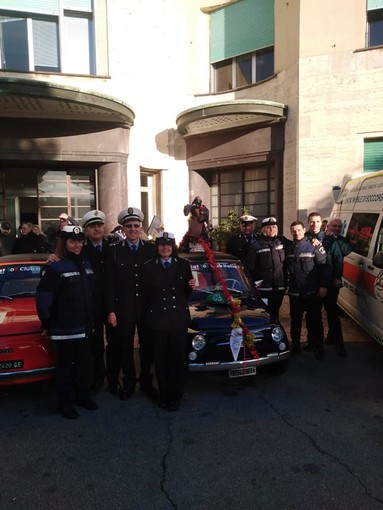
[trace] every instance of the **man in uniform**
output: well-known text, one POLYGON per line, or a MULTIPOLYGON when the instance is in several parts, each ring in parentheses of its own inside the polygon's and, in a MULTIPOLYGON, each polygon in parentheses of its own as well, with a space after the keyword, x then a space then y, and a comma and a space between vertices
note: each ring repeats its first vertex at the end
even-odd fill
POLYGON ((121 211, 118 216, 118 223, 122 225, 122 230, 125 236, 125 240, 111 247, 107 268, 107 299, 108 321, 115 331, 106 349, 107 374, 110 391, 115 392, 120 390, 120 399, 125 400, 130 398, 134 391, 137 380, 134 359, 134 338, 137 327, 140 346, 140 364, 141 368, 139 380, 141 389, 149 398, 154 399, 158 396, 152 384, 151 368, 153 364, 154 354, 152 339, 146 333, 142 319, 144 303, 143 290, 143 264, 155 256, 155 247, 153 243, 141 240, 142 223, 144 216, 141 210, 135 207, 130 207, 121 211), (120 389, 119 375, 121 367, 123 374, 123 383, 120 389))
POLYGON ((296 221, 291 224, 290 229, 294 241, 287 246, 286 253, 287 266, 290 276, 288 293, 290 302, 291 332, 292 346, 291 351, 293 355, 301 352, 300 341, 303 315, 306 311, 306 323, 309 336, 313 344, 315 357, 319 360, 323 360, 323 326, 321 310, 322 306, 322 300, 325 296, 330 282, 330 275, 328 271, 326 252, 321 244, 315 245, 305 236, 305 229, 303 223, 296 221))
POLYGON ((226 247, 226 253, 230 254, 238 258, 245 263, 247 255, 248 250, 250 245, 256 238, 255 230, 257 218, 251 215, 243 215, 239 218, 240 224, 240 232, 237 234, 229 238, 226 247))
POLYGON ((278 227, 276 218, 272 217, 267 217, 262 222, 261 235, 258 235, 256 239, 250 246, 247 254, 246 265, 254 281, 260 280, 261 283, 258 289, 262 298, 266 300, 269 308, 276 318, 279 318, 279 312, 287 286, 287 277, 285 265, 285 255, 286 245, 292 242, 288 240, 283 236, 278 236, 278 227))
POLYGON ((105 269, 109 243, 105 237, 105 223, 106 217, 103 211, 97 210, 91 210, 82 217, 81 222, 86 237, 85 244, 83 249, 91 265, 94 272, 97 276, 97 284, 95 298, 95 325, 93 334, 91 340, 91 347, 93 362, 93 373, 92 390, 96 392, 103 388, 105 376, 104 348, 104 326, 108 332, 109 323, 107 323, 106 300, 106 286, 105 269))

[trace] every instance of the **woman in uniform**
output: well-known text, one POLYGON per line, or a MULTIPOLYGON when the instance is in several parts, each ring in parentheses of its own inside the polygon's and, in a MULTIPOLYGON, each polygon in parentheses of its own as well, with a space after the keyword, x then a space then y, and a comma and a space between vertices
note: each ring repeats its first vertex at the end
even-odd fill
POLYGON ((77 226, 65 226, 60 232, 55 253, 59 260, 48 264, 43 269, 41 279, 37 289, 37 311, 43 326, 56 346, 57 357, 56 374, 56 385, 59 409, 65 418, 73 419, 79 416, 73 405, 74 401, 73 392, 76 396, 76 403, 85 409, 94 410, 99 407, 89 396, 91 383, 92 367, 90 345, 90 338, 94 325, 94 306, 95 276, 88 261, 85 257, 83 251, 85 236, 81 227, 77 226))
POLYGON ((155 341, 155 363, 157 380, 159 391, 158 407, 171 411, 178 411, 183 391, 184 365, 187 337, 187 331, 190 320, 190 315, 187 300, 195 284, 188 261, 179 258, 173 233, 161 232, 156 239, 156 256, 144 265, 145 321, 155 341))

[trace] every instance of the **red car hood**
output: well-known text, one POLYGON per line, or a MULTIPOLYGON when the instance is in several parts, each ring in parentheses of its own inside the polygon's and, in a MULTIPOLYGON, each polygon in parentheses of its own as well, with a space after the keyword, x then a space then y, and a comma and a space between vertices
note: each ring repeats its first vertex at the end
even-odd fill
POLYGON ((35 298, 33 297, 29 297, 25 298, 14 298, 12 301, 0 299, 0 336, 26 334, 41 331, 41 323, 37 315, 36 309, 35 298))

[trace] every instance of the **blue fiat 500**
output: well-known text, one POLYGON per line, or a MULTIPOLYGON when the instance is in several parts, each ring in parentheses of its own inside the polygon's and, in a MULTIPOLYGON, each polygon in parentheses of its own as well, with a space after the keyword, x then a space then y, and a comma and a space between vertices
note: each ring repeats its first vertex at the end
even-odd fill
POLYGON ((289 342, 283 327, 275 317, 269 313, 267 307, 260 297, 254 284, 248 276, 241 261, 227 254, 214 252, 214 263, 209 263, 204 252, 182 253, 181 256, 189 261, 196 285, 189 300, 189 306, 192 318, 188 334, 189 341, 186 361, 189 371, 197 372, 210 371, 226 371, 231 378, 255 375, 258 367, 276 375, 283 373, 287 368, 289 353, 289 342), (242 328, 233 327, 233 309, 228 300, 228 293, 236 300, 238 314, 242 322, 254 341, 253 345, 246 345, 236 333, 242 328), (222 277, 226 283, 226 289, 223 293, 222 277))

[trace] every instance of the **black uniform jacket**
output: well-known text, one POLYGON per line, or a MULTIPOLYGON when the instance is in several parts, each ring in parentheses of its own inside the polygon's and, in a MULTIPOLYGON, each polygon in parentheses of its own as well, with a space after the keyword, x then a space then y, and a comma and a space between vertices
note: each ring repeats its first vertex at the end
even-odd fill
POLYGON ((191 271, 188 261, 178 258, 172 258, 172 262, 169 269, 164 268, 159 258, 155 258, 145 264, 144 269, 145 314, 145 323, 147 328, 159 331, 170 331, 186 329, 190 322, 190 314, 187 299, 192 292, 189 282, 193 277, 191 271))
POLYGON ((279 291, 286 289, 287 285, 287 272, 285 264, 285 247, 291 242, 282 236, 268 237, 270 236, 259 235, 255 241, 251 244, 247 254, 246 262, 245 264, 252 277, 256 281, 263 280, 258 289, 266 292, 279 291))
POLYGON ((250 239, 249 239, 241 233, 230 237, 227 243, 225 252, 238 258, 245 263, 248 251, 251 244, 257 237, 254 233, 250 235, 250 239))
POLYGON ((286 253, 287 265, 290 277, 288 295, 300 295, 304 296, 310 294, 316 293, 320 287, 328 287, 331 282, 331 266, 326 263, 327 258, 323 245, 314 246, 309 239, 305 237, 301 240, 293 242, 286 247, 286 253))
POLYGON ((138 250, 133 252, 126 241, 110 246, 107 260, 106 273, 107 309, 108 313, 114 312, 117 316, 118 320, 123 320, 129 322, 136 322, 142 319, 144 303, 143 286, 143 264, 155 256, 155 244, 148 242, 140 241, 138 250))
POLYGON ((95 301, 95 307, 97 319, 102 320, 106 319, 106 264, 108 256, 109 242, 107 239, 103 239, 101 251, 95 247, 93 245, 89 240, 86 240, 83 250, 90 263, 93 270, 97 277, 97 283, 95 301))
POLYGON ((48 330, 52 340, 83 340, 90 334, 94 324, 94 308, 95 276, 88 260, 80 256, 71 254, 57 262, 45 265, 42 271, 42 276, 37 289, 36 300, 38 315, 43 324, 43 328, 48 330))

